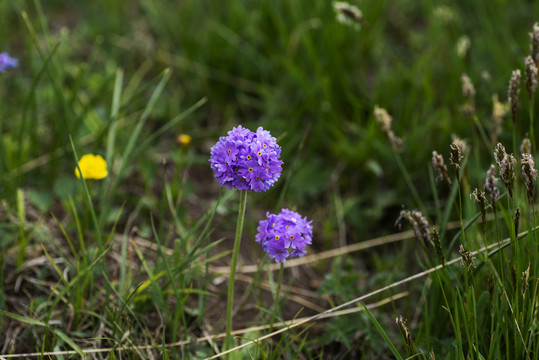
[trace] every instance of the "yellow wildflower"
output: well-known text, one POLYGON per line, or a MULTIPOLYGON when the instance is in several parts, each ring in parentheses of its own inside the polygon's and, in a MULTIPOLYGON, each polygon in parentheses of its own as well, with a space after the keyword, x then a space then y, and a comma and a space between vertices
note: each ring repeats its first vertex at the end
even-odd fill
POLYGON ((180 145, 185 146, 189 146, 192 140, 191 136, 187 134, 181 134, 177 137, 177 141, 180 145))
MULTIPOLYGON (((108 174, 106 161, 100 155, 86 154, 81 157, 78 164, 82 173, 83 179, 92 179, 99 180, 105 178, 108 174)), ((77 168, 75 168, 75 175, 80 179, 80 174, 77 168)))

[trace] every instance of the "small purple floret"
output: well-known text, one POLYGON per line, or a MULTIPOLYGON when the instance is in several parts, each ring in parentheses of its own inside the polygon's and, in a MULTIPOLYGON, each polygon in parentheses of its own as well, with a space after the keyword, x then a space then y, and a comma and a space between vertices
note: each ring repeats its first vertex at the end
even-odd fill
POLYGON ((281 149, 269 132, 259 127, 256 133, 239 125, 228 132, 228 136, 220 138, 218 142, 212 147, 209 161, 217 179, 222 186, 226 186, 230 189, 246 190, 255 192, 266 191, 278 180, 281 174, 283 162, 279 158, 281 153, 281 149))
POLYGON ((9 56, 10 55, 6 52, 2 52, 4 53, 0 53, 0 72, 5 72, 5 70, 11 67, 15 67, 18 66, 18 60, 9 56))
POLYGON ((258 230, 255 240, 262 245, 265 252, 273 259, 277 262, 284 262, 288 256, 295 257, 303 257, 306 253, 305 249, 308 244, 312 244, 312 221, 308 221, 306 217, 302 218, 300 214, 283 208, 280 213, 276 215, 267 213, 267 219, 259 222, 258 230))

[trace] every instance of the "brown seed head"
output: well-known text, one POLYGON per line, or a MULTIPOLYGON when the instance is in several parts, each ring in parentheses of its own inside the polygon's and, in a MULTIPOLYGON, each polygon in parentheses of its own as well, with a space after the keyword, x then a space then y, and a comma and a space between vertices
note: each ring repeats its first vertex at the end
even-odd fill
POLYGON ((400 226, 401 220, 404 219, 411 225, 417 238, 419 239, 421 244, 424 248, 428 247, 430 240, 431 235, 430 233, 428 220, 424 217, 421 211, 416 210, 412 211, 406 210, 402 210, 399 217, 397 219, 395 225, 400 226))
POLYGON ((473 99, 475 96, 476 92, 471 80, 466 74, 462 74, 461 77, 462 89, 462 93, 465 98, 474 100, 473 99))
POLYGON ((517 123, 516 122, 516 115, 518 98, 520 90, 519 86, 520 86, 521 73, 520 70, 514 70, 511 77, 508 90, 508 101, 511 105, 513 124, 517 123))
POLYGON ((513 180, 515 176, 515 172, 516 160, 512 154, 507 154, 502 144, 498 142, 494 153, 500 175, 508 191, 511 198, 513 198, 513 180))
POLYGON ((524 178, 527 191, 527 195, 530 202, 533 202, 533 193, 534 185, 537 179, 537 170, 534 168, 535 164, 534 159, 532 155, 528 153, 523 153, 521 156, 521 171, 524 178))
POLYGON ((495 159, 498 166, 499 168, 501 163, 507 155, 505 148, 501 143, 498 143, 496 146, 494 153, 495 159))
POLYGON ((496 172, 496 168, 492 164, 487 172, 486 181, 485 179, 484 189, 486 193, 489 197, 490 202, 493 209, 496 213, 497 207, 497 200, 500 196, 500 192, 496 185, 499 179, 495 176, 496 172))
POLYGON ((481 213, 483 228, 483 230, 486 231, 486 199, 485 192, 477 188, 475 188, 473 192, 470 195, 473 200, 478 204, 481 213))
POLYGON ((392 118, 385 109, 375 106, 374 111, 375 118, 380 127, 390 142, 392 147, 395 151, 401 151, 404 145, 404 141, 393 133, 391 126, 392 118))
POLYGON ((408 329, 406 325, 406 320, 400 314, 400 316, 396 318, 396 323, 398 326, 405 340, 406 345, 407 349, 409 355, 413 355, 415 352, 415 347, 408 329))
POLYGON ((443 266, 445 266, 445 256, 444 256, 438 231, 436 227, 432 227, 432 240, 435 246, 436 251, 439 258, 443 266))
POLYGON ((525 58, 526 76, 526 84, 529 97, 530 101, 538 85, 538 79, 537 81, 538 73, 538 69, 536 64, 532 58, 533 57, 529 56, 525 58))
POLYGON ((459 248, 459 252, 461 255, 462 259, 462 265, 466 267, 469 272, 471 272, 475 267, 475 259, 471 253, 465 249, 465 247, 461 244, 459 248))
POLYGON ((520 153, 522 154, 527 153, 531 154, 532 152, 532 147, 531 140, 528 138, 524 138, 521 144, 520 149, 520 153))
POLYGON ((449 185, 447 186, 451 186, 451 181, 448 175, 448 172, 447 167, 445 164, 443 156, 439 154, 435 151, 433 151, 432 156, 432 165, 435 171, 438 172, 438 177, 437 175, 436 182, 440 179, 444 179, 444 181, 449 185))
POLYGON ((535 23, 533 27, 533 31, 529 33, 530 39, 530 53, 532 58, 537 66, 539 66, 539 23, 535 23))
POLYGON ((522 274, 522 288, 521 292, 524 299, 525 295, 528 285, 530 274, 530 264, 529 264, 527 269, 522 274))
POLYGON ((338 1, 333 1, 333 7, 336 13, 337 19, 340 23, 351 26, 357 30, 360 29, 363 22, 363 17, 362 13, 359 8, 346 2, 338 1))
POLYGON ((466 144, 463 140, 456 138, 455 138, 453 143, 450 146, 450 162, 454 167, 456 171, 457 175, 457 179, 461 178, 460 177, 459 174, 462 162, 466 149, 466 144))

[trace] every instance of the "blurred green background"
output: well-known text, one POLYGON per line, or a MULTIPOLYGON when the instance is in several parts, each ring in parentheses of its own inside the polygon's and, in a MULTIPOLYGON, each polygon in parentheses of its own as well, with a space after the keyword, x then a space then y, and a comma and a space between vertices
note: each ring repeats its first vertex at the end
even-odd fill
MULTIPOLYGON (((397 165, 394 154, 373 116, 374 105, 386 108, 393 117, 393 131, 406 142, 401 158, 427 207, 432 208, 428 169, 433 149, 447 157, 452 133, 469 141, 477 130, 472 120, 461 112, 463 99, 460 76, 466 72, 478 90, 475 102, 478 119, 488 133, 492 127, 492 95, 504 102, 511 70, 523 67, 523 59, 528 53, 528 35, 539 12, 539 3, 532 1, 370 1, 352 2, 363 11, 364 23, 360 31, 337 22, 331 1, 249 1, 245 0, 225 1, 106 0, 90 1, 0 1, 0 47, 20 60, 19 68, 1 75, 2 140, 1 149, 2 197, 13 197, 16 187, 34 189, 33 197, 45 212, 72 187, 72 158, 68 146, 70 134, 81 151, 104 154, 113 117, 119 128, 112 155, 122 152, 164 69, 170 68, 172 74, 146 121, 137 147, 172 119, 205 97, 205 104, 134 153, 109 203, 119 205, 123 201, 132 206, 142 197, 152 206, 158 203, 156 192, 163 159, 179 167, 194 164, 197 181, 211 176, 207 162, 210 146, 237 123, 253 129, 261 125, 279 139, 286 167, 279 185, 282 203, 302 209, 326 221, 321 226, 328 239, 345 223, 349 243, 378 233, 395 231, 392 225, 402 205, 409 208, 417 207, 397 165), (122 96, 116 118, 110 115, 118 69, 122 69, 122 96), (193 138, 188 150, 180 149, 175 138, 182 132, 193 138), (51 155, 37 167, 27 165, 42 155, 51 155)), ((470 176, 481 182, 492 156, 484 151, 474 157, 485 164, 470 176)), ((507 116, 500 135, 501 142, 511 140, 512 124, 507 116)), ((528 124, 524 113, 517 125, 525 134, 528 124)), ((215 192, 217 182, 201 180, 215 192)), ((271 195, 259 195, 273 205, 271 195)), ((524 90, 520 100, 527 100, 524 90)))

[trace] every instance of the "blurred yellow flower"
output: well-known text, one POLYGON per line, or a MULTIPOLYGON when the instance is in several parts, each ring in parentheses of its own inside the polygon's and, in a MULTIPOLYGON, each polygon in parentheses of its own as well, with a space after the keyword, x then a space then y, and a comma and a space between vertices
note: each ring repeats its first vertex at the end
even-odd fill
POLYGON ((180 145, 184 146, 188 146, 191 143, 192 139, 190 135, 185 134, 181 134, 177 137, 177 141, 180 145))
MULTIPOLYGON (((106 161, 100 155, 84 154, 80 159, 78 164, 82 173, 83 179, 94 179, 99 180, 105 178, 108 174, 106 161)), ((80 179, 80 174, 77 168, 75 168, 75 175, 80 179)))

